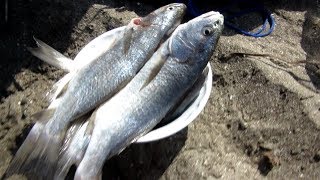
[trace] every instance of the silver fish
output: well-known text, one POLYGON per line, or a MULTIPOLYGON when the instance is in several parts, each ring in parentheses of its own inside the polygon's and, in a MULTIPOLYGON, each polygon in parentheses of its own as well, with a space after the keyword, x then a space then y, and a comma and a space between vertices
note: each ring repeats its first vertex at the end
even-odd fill
POLYGON ((129 84, 117 94, 108 101, 99 107, 91 118, 94 122, 94 127, 88 147, 82 160, 78 167, 75 175, 75 179, 97 179, 101 178, 102 167, 105 160, 122 151, 123 149, 156 126, 159 122, 193 84, 201 74, 210 59, 223 28, 223 17, 220 13, 214 12, 209 12, 198 17, 178 27, 167 41, 158 49, 147 63, 129 84))
POLYGON ((48 109, 44 111, 37 116, 40 121, 36 123, 25 141, 19 149, 7 171, 8 175, 16 173, 32 174, 40 178, 49 179, 53 177, 59 153, 68 125, 77 118, 83 115, 108 99, 112 96, 134 77, 143 65, 151 56, 165 34, 170 31, 179 24, 185 12, 186 6, 182 4, 175 3, 160 8, 138 21, 144 25, 126 27, 122 41, 116 42, 113 47, 96 59, 77 71, 76 73, 64 88, 56 100, 52 102, 55 105, 50 105, 48 109))

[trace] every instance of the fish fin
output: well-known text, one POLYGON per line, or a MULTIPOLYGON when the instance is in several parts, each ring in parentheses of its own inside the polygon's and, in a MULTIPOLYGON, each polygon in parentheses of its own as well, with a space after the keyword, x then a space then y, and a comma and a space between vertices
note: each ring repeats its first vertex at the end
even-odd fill
POLYGON ((203 71, 202 73, 193 84, 184 94, 177 102, 174 106, 166 115, 161 121, 159 124, 160 126, 172 121, 174 119, 181 115, 194 101, 198 96, 199 94, 199 92, 203 86, 206 80, 207 74, 208 76, 209 69, 207 66, 203 71))
POLYGON ((155 54, 149 61, 149 62, 152 67, 152 69, 151 70, 146 73, 148 73, 147 77, 144 82, 140 89, 140 91, 148 85, 156 76, 159 72, 166 61, 167 58, 165 57, 161 54, 155 54))
POLYGON ((86 177, 82 177, 81 175, 76 174, 74 178, 74 180, 81 180, 85 179, 96 180, 102 180, 102 172, 99 172, 99 174, 95 176, 86 177))
POLYGON ((74 137, 78 131, 84 127, 87 127, 88 123, 88 119, 92 113, 91 111, 86 114, 80 117, 73 121, 71 125, 69 126, 65 136, 63 144, 60 151, 60 154, 63 154, 66 149, 67 149, 71 142, 74 137))
POLYGON ((83 123, 84 122, 74 122, 69 128, 65 136, 65 138, 59 154, 59 159, 57 165, 56 171, 54 177, 55 180, 64 180, 72 165, 73 165, 77 162, 76 159, 77 154, 73 154, 75 153, 69 149, 70 146, 74 137, 81 127, 82 127, 83 123))
POLYGON ((59 91, 59 94, 58 92, 56 98, 58 98, 64 95, 68 88, 69 82, 68 82, 62 87, 61 91, 59 91))
POLYGON ((90 136, 86 136, 85 133, 88 123, 88 121, 82 121, 82 122, 74 124, 70 127, 72 128, 74 126, 78 126, 73 130, 72 134, 73 133, 69 143, 68 143, 67 147, 65 147, 63 151, 60 152, 58 163, 55 174, 55 179, 61 179, 61 180, 65 179, 65 178, 69 171, 72 165, 79 165, 84 155, 86 149, 90 141, 90 136), (81 139, 79 143, 79 138, 81 138, 81 139), (76 146, 74 145, 77 144, 76 146))
POLYGON ((40 59, 45 62, 46 62, 51 65, 68 72, 72 71, 74 69, 73 64, 74 66, 73 60, 64 56, 64 55, 54 49, 40 40, 34 37, 34 41, 35 40, 38 47, 36 48, 27 48, 32 54, 40 59))
MULTIPOLYGON (((56 99, 57 99, 63 95, 67 89, 69 81, 72 79, 74 72, 72 72, 67 74, 57 82, 54 84, 52 88, 46 95, 47 100, 51 103, 52 102, 56 99)), ((51 107, 51 104, 50 105, 51 107)))
POLYGON ((40 111, 32 115, 32 118, 39 120, 37 121, 43 124, 46 124, 48 120, 52 117, 55 111, 55 109, 46 109, 41 111, 40 111))
POLYGON ((125 55, 127 54, 130 48, 132 39, 132 35, 134 30, 134 28, 130 26, 124 31, 123 42, 123 50, 125 55))
POLYGON ((206 66, 201 75, 200 78, 205 79, 205 78, 208 74, 209 72, 209 68, 206 66))
POLYGON ((64 93, 68 86, 69 81, 71 80, 73 76, 73 72, 67 74, 53 85, 52 89, 46 94, 48 101, 51 102, 55 99, 56 99, 62 95, 64 93))
POLYGON ((64 155, 60 158, 59 159, 58 163, 54 177, 55 180, 64 180, 68 173, 71 167, 75 163, 72 158, 67 158, 70 156, 66 154, 62 154, 64 155))
POLYGON ((24 163, 28 157, 28 155, 33 149, 33 144, 35 144, 41 133, 43 129, 44 125, 41 123, 36 123, 31 130, 22 144, 16 153, 16 154, 9 165, 9 166, 6 171, 5 174, 6 177, 9 177, 15 174, 21 174, 21 170, 24 164, 24 163))
POLYGON ((40 123, 36 126, 39 127, 41 132, 36 134, 36 139, 33 132, 30 133, 27 138, 17 152, 14 157, 8 168, 7 173, 9 175, 18 174, 22 174, 26 175, 29 179, 49 179, 53 178, 53 177, 58 159, 59 151, 64 135, 64 131, 63 133, 54 134, 47 129, 40 123))
POLYGON ((97 113, 93 113, 89 120, 89 122, 87 126, 85 131, 85 135, 90 136, 91 136, 95 125, 94 119, 95 121, 95 114, 97 113))
POLYGON ((78 123, 79 122, 73 122, 71 126, 68 129, 65 136, 63 144, 61 147, 60 154, 64 154, 65 150, 66 151, 70 144, 73 138, 77 132, 81 127, 83 123, 82 122, 78 123))

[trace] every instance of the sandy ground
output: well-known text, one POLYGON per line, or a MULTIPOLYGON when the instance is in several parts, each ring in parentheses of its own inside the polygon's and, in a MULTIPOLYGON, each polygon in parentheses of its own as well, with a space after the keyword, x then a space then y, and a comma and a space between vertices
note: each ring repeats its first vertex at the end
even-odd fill
MULTIPOLYGON (((266 1, 266 5, 276 19, 276 29, 270 36, 258 39, 237 34, 226 28, 216 52, 211 61, 213 72, 214 85, 209 102, 199 117, 184 130, 173 136, 154 143, 132 145, 119 155, 106 162, 103 172, 103 179, 258 179, 262 178, 275 179, 315 179, 320 176, 320 64, 320 5, 315 1, 303 1, 304 3, 283 0, 280 4, 276 1, 266 1), (237 52, 246 53, 263 53, 271 56, 263 57, 229 55, 237 52), (294 63, 302 60, 301 64, 294 63)), ((10 13, 8 23, 1 28, 0 47, 1 60, 0 67, 0 178, 4 174, 8 165, 19 146, 24 140, 34 121, 30 115, 48 106, 44 96, 53 84, 63 75, 62 71, 41 62, 26 51, 26 47, 35 45, 31 36, 35 36, 70 57, 74 57, 86 43, 106 31, 127 23, 132 17, 144 15, 161 5, 160 4, 120 1, 60 1, 36 0, 30 1, 12 0, 9 7, 10 13)), ((237 23, 246 25, 251 30, 258 27, 255 15, 241 19, 237 19, 237 23)), ((21 176, 16 176, 11 179, 21 179, 21 176)))

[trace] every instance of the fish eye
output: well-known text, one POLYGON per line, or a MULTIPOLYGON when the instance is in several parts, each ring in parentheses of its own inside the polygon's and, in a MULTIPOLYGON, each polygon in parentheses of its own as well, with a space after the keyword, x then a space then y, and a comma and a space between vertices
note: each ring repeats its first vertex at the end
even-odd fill
POLYGON ((205 37, 206 36, 212 35, 214 31, 213 28, 209 27, 205 27, 202 29, 202 33, 205 37))
POLYGON ((173 10, 173 7, 169 7, 166 9, 170 10, 173 10))

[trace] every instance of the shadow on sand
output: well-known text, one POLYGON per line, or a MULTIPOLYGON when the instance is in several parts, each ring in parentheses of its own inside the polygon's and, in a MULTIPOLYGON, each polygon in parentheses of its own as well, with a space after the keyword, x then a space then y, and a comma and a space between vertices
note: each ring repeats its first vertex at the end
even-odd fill
MULTIPOLYGON (((129 180, 155 180, 159 179, 166 170, 183 147, 187 138, 188 128, 186 128, 171 137, 154 142, 151 143, 133 144, 127 148, 121 153, 117 156, 110 159, 105 163, 103 170, 103 179, 114 180, 122 179, 121 180, 131 179, 129 180)), ((69 180, 73 179, 76 167, 72 167, 66 179, 69 180)))

